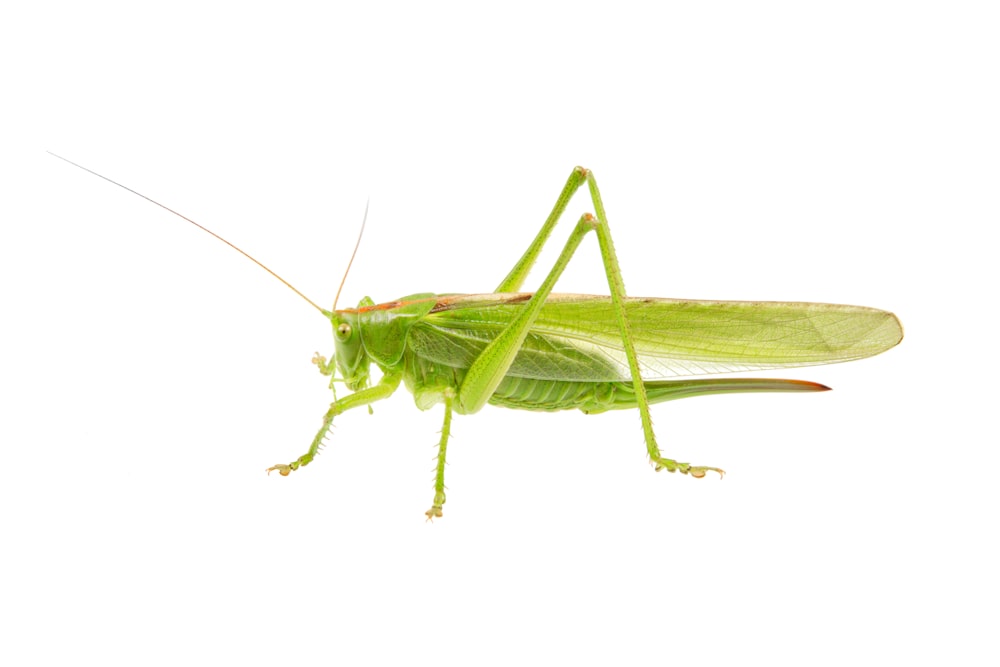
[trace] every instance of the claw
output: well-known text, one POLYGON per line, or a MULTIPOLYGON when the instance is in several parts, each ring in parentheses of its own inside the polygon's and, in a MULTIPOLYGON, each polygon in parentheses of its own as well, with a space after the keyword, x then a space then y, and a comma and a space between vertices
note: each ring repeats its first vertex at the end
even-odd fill
POLYGON ((267 469, 266 471, 268 475, 273 471, 277 471, 280 475, 284 476, 288 476, 294 468, 288 464, 277 464, 267 469))

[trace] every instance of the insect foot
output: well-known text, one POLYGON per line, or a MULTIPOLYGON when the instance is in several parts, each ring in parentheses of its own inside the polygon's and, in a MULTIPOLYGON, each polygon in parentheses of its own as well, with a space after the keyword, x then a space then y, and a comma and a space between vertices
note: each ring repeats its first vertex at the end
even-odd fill
POLYGON ((687 463, 681 463, 670 459, 660 458, 661 459, 651 460, 654 470, 658 472, 663 469, 667 469, 670 473, 679 472, 697 478, 701 478, 705 477, 708 471, 714 471, 720 475, 720 479, 724 477, 725 471, 719 468, 704 466, 692 466, 687 463))
POLYGON ((445 495, 443 492, 435 493, 434 503, 431 509, 430 509, 425 512, 428 521, 433 521, 434 518, 441 518, 443 515, 443 505, 445 502, 445 495))
POLYGON ((312 363, 318 366, 320 373, 325 376, 334 374, 334 364, 327 361, 327 358, 318 352, 316 352, 311 360, 312 363))
POLYGON ((277 464, 267 469, 266 471, 268 475, 273 471, 277 471, 281 476, 287 476, 299 467, 299 462, 295 462, 291 464, 277 464))
POLYGON ((702 466, 689 466, 687 470, 682 470, 683 473, 689 474, 693 477, 698 478, 702 478, 706 476, 707 471, 713 471, 719 474, 721 479, 725 476, 725 471, 719 468, 702 466))

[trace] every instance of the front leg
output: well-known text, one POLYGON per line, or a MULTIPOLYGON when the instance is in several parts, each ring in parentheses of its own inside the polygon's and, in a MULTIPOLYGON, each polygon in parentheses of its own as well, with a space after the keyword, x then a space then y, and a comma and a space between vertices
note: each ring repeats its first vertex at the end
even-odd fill
POLYGON ((322 355, 317 351, 311 361, 318 367, 319 371, 323 376, 330 377, 329 385, 329 389, 334 392, 334 398, 336 401, 335 383, 337 379, 335 375, 336 369, 335 359, 332 358, 328 361, 326 357, 322 355))
POLYGON ((384 374, 377 385, 351 394, 333 402, 323 419, 323 423, 307 452, 296 460, 288 464, 278 464, 268 468, 266 472, 276 471, 285 476, 302 466, 308 465, 316 455, 332 425, 333 419, 338 415, 352 408, 369 405, 374 402, 389 397, 399 386, 403 372, 395 371, 384 374))

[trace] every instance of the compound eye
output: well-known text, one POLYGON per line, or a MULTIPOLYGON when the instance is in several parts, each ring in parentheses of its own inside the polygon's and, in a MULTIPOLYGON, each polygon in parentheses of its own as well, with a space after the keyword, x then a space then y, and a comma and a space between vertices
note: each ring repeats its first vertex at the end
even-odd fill
POLYGON ((351 326, 347 323, 340 323, 337 329, 338 335, 342 338, 346 338, 350 336, 351 332, 351 326))

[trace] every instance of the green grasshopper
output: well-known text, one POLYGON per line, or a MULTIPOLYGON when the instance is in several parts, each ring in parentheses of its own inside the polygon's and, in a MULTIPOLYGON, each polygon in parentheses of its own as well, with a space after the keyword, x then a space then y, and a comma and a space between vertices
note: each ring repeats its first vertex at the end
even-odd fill
POLYGON ((355 309, 337 309, 327 310, 318 306, 263 264, 196 222, 127 187, 71 162, 75 165, 170 211, 233 247, 276 277, 323 314, 332 323, 335 351, 331 361, 318 354, 312 360, 331 383, 342 382, 354 393, 333 400, 307 452, 292 462, 269 467, 284 476, 313 461, 339 414, 390 397, 403 382, 422 411, 442 402, 445 414, 438 447, 433 503, 427 519, 441 517, 446 500, 444 473, 453 412, 471 415, 489 404, 518 409, 548 411, 574 409, 593 414, 615 409, 638 408, 649 461, 657 471, 664 469, 700 478, 711 470, 723 476, 723 469, 680 462, 662 455, 654 435, 648 405, 675 399, 721 393, 826 391, 828 386, 806 381, 779 379, 666 379, 694 375, 835 363, 869 357, 895 346, 902 339, 902 327, 893 313, 861 306, 789 302, 702 301, 627 297, 599 189, 591 171, 575 167, 539 233, 493 294, 414 294, 379 305, 366 296, 355 309), (552 293, 552 289, 584 237, 596 233, 611 296, 552 293), (534 293, 518 292, 574 193, 586 184, 595 211, 581 216, 541 286, 534 293), (382 376, 372 385, 370 369, 374 361, 382 376))

